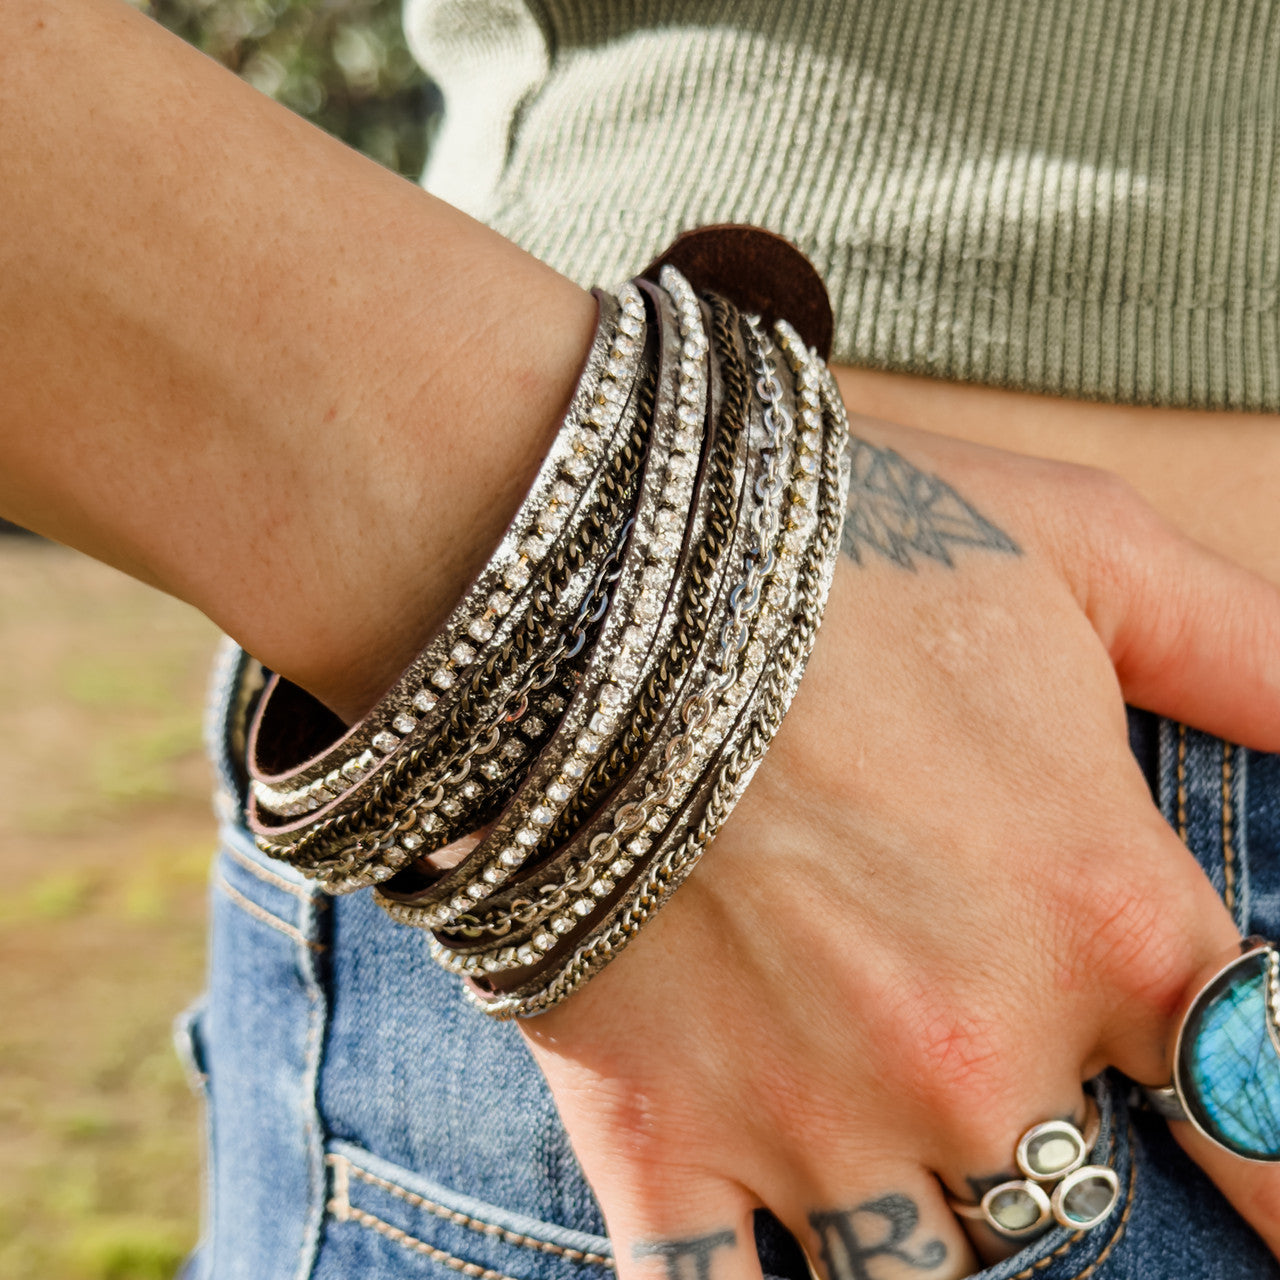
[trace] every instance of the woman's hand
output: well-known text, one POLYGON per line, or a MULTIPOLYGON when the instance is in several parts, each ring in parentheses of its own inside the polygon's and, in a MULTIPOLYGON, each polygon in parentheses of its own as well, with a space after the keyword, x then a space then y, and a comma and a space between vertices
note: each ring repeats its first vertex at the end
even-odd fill
MULTIPOLYGON (((768 759, 701 867, 621 959, 560 1008, 523 1026, 608 1221, 622 1280, 747 1280, 761 1273, 752 1244, 751 1211, 772 1209, 831 1280, 965 1276, 1001 1245, 977 1228, 971 1240, 945 1204, 943 1185, 962 1196, 1009 1167, 1018 1135, 1043 1118, 1083 1115, 1081 1082, 1111 1064, 1148 1085, 1168 1082, 1170 1041, 1179 1004, 1238 939, 1232 920, 1196 863, 1160 817, 1127 743, 1125 700, 1262 749, 1280 750, 1280 592, 1175 534, 1118 482, 1100 473, 1015 457, 873 421, 854 421, 857 455, 841 565, 813 660, 768 759)), ((1280 1171, 1219 1157, 1188 1137, 1185 1143, 1269 1244, 1280 1251, 1280 1171)))

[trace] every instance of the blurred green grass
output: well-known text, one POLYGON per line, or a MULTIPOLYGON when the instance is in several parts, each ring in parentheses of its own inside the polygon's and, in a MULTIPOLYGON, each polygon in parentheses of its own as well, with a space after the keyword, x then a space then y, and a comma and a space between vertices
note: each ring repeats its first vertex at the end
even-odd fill
POLYGON ((440 98, 407 51, 401 29, 400 3, 383 0, 131 0, 137 6, 271 96, 389 168, 415 179, 420 173, 441 106, 440 98))
POLYGON ((200 1116, 171 1043, 171 1020, 202 988, 205 884, 214 835, 200 736, 202 691, 216 631, 195 611, 62 548, 30 539, 0 538, 0 777, 0 870, 7 890, 0 900, 0 1082, 0 1276, 13 1280, 154 1280, 173 1275, 198 1232, 200 1116))

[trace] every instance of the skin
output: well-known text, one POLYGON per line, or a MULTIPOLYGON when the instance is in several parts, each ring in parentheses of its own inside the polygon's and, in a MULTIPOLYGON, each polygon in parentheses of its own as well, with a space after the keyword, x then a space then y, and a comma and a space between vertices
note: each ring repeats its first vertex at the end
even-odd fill
MULTIPOLYGON (((1262 578, 1188 540, 1113 475, 856 416, 865 455, 963 505, 965 536, 920 549, 937 509, 921 501, 881 504, 859 489, 816 654, 773 749, 701 868, 620 959, 558 1010, 523 1026, 606 1214, 623 1280, 717 1280, 760 1275, 749 1232, 753 1208, 771 1207, 830 1280, 964 1276, 995 1246, 962 1228, 941 1197, 1005 1170, 1017 1134, 1046 1115, 1082 1115, 1081 1082, 1109 1062, 1152 1084, 1167 1080, 1166 1045, 1184 994, 1233 946, 1236 932, 1211 887, 1155 810, 1125 740, 1124 699, 1264 750, 1280 750, 1280 594, 1262 578)), ((590 296, 470 220, 343 149, 113 0, 8 0, 0 13, 0 511, 196 604, 251 651, 350 719, 361 715, 419 647, 488 555, 553 434, 588 345, 595 314, 590 296)), ((1280 1178, 1180 1139, 1277 1251, 1280 1178)), ((868 404, 924 426, 957 425, 935 398, 868 404)))
MULTIPOLYGON (((568 1002, 524 1027, 617 1240, 669 1243, 730 1229, 746 1240, 752 1209, 768 1206, 834 1280, 964 1276, 1003 1250, 993 1238, 962 1227, 942 1198, 1006 1174, 1018 1135, 1041 1118, 1085 1116, 1081 1083, 1109 1063, 1150 1084, 1168 1080, 1167 1046, 1185 993, 1233 947, 1237 932, 1215 892, 1156 810, 1126 741, 1125 699, 1259 746, 1280 739, 1280 596, 1270 584, 1182 538, 1116 479, 862 419, 860 449, 892 454, 902 474, 949 486, 976 517, 945 555, 885 554, 862 535, 865 495, 855 491, 842 556, 818 647, 770 755, 699 870, 618 961, 568 1002)), ((1276 1171, 1214 1160, 1213 1175, 1276 1250, 1276 1171)), ((712 1261, 719 1278, 760 1276, 754 1251, 721 1249, 712 1261)), ((918 502, 881 510, 882 526, 906 531, 930 518, 918 502)), ((644 1254, 620 1274, 656 1276, 658 1254, 644 1254)))
POLYGON ((0 5, 0 388, 0 508, 14 518, 195 604, 268 664, 290 670, 348 719, 361 715, 413 655, 487 558, 552 439, 595 327, 592 297, 478 224, 349 150, 256 92, 117 0, 0 5))
POLYGON ((1276 502, 1280 476, 1280 414, 1158 409, 1142 406, 1082 402, 840 365, 832 366, 846 404, 869 416, 946 434, 1015 452, 1100 468, 1123 478, 1170 523, 1204 545, 1280 584, 1280 518, 1276 502))

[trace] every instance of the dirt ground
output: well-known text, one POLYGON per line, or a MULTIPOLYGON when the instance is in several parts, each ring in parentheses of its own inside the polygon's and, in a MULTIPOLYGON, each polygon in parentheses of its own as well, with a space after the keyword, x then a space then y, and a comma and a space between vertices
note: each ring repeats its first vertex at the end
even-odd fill
POLYGON ((172 1048, 170 1022, 201 988, 206 870, 214 832, 200 741, 202 686, 217 634, 196 612, 63 548, 0 536, 0 952, 0 1274, 10 1280, 156 1280, 171 1276, 196 1237, 199 1199, 199 1113, 172 1048))

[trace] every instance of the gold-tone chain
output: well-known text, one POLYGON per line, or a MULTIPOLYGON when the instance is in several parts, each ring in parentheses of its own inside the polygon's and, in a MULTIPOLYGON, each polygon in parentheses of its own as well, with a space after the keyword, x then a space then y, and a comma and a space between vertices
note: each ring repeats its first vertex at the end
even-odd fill
MULTIPOLYGON (((631 493, 643 459, 650 417, 641 411, 625 445, 610 461, 601 482, 601 498, 577 537, 544 568, 540 592, 525 623, 476 672, 438 735, 400 756, 357 808, 318 821, 289 846, 272 847, 272 854, 299 865, 334 839, 356 839, 380 828, 388 830, 402 821, 406 793, 420 777, 423 759, 434 761, 465 749, 466 734, 474 727, 467 717, 488 694, 527 665, 538 660, 540 648, 547 642, 556 599, 582 567, 609 554, 619 543, 619 536, 630 514, 626 496, 631 493)), ((640 393, 652 397, 654 376, 652 368, 648 369, 640 393)))
POLYGON ((828 499, 822 506, 815 548, 802 570, 798 596, 798 623, 787 632, 782 659, 774 664, 762 702, 754 715, 750 731, 722 766, 706 807, 694 831, 653 866, 628 905, 608 929, 585 942, 541 989, 521 996, 491 997, 469 990, 470 999, 495 1018, 530 1017, 562 1001, 633 938, 693 866, 731 811, 744 774, 753 767, 777 728, 789 702, 788 689, 797 663, 809 652, 816 635, 843 516, 841 459, 848 427, 838 395, 828 377, 824 379, 825 417, 839 447, 825 447, 820 478, 828 499))

